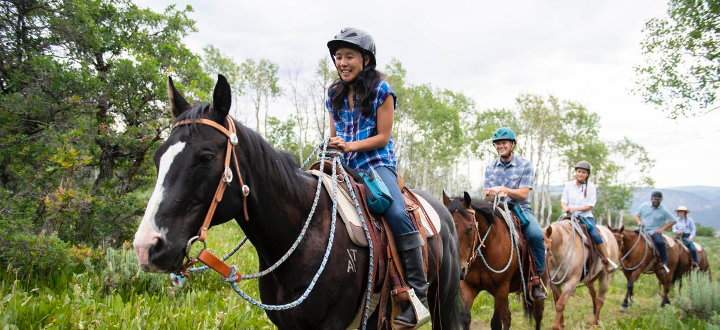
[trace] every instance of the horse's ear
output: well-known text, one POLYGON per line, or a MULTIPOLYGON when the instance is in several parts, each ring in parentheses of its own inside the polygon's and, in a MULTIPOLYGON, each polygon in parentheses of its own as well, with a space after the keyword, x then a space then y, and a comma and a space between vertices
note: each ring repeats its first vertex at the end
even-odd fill
POLYGON ((618 231, 620 233, 624 232, 624 225, 622 225, 618 231))
POLYGON ((545 230, 545 237, 550 238, 550 237, 552 233, 552 226, 548 226, 545 230))
POLYGON ((213 96, 213 108, 216 114, 216 118, 218 122, 223 123, 225 122, 225 119, 229 112, 231 104, 231 89, 229 84, 226 78, 222 75, 218 73, 218 80, 214 89, 213 96))
POLYGON ((447 195, 444 190, 442 192, 443 202, 445 206, 447 206, 451 203, 451 199, 447 195))
POLYGON ((466 191, 463 192, 463 197, 465 205, 465 207, 470 208, 472 205, 472 199, 468 192, 466 191))
POLYGON ((175 87, 171 77, 168 77, 167 89, 171 111, 174 117, 178 117, 190 108, 190 105, 175 87))

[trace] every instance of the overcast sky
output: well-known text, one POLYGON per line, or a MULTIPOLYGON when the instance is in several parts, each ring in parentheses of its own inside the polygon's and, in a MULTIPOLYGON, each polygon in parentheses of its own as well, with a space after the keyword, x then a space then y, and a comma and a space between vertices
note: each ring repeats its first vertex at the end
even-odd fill
POLYGON ((434 1, 425 3, 416 1, 190 1, 142 0, 138 4, 161 12, 168 4, 192 5, 198 31, 185 39, 189 47, 198 53, 205 44, 212 44, 239 62, 247 58, 271 60, 282 67, 290 61, 299 62, 307 72, 312 70, 320 58, 328 55, 325 43, 345 26, 363 28, 376 39, 378 64, 381 69, 392 57, 399 58, 408 73, 408 80, 415 84, 431 83, 435 86, 464 92, 475 100, 479 110, 514 106, 514 99, 521 92, 555 96, 580 103, 602 116, 601 136, 607 140, 617 140, 625 136, 645 147, 657 163, 651 174, 659 188, 692 185, 720 186, 720 176, 717 172, 720 161, 720 110, 698 118, 673 121, 650 106, 643 104, 639 96, 629 93, 634 86, 633 66, 641 62, 639 42, 643 39, 642 29, 647 18, 665 16, 667 3, 663 1, 491 1, 434 1))

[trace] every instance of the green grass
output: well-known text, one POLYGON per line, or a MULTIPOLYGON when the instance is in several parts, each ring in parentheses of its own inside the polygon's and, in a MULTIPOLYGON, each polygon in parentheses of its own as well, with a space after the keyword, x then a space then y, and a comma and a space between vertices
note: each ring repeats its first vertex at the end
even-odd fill
MULTIPOLYGON (((175 288, 170 285, 167 275, 140 272, 137 268, 134 253, 131 249, 103 250, 104 256, 99 263, 76 268, 76 273, 60 269, 50 274, 38 274, 19 280, 11 265, 0 272, 0 329, 218 329, 274 329, 262 310, 251 305, 238 296, 217 274, 209 272, 189 278, 183 288, 175 288)), ((626 313, 619 311, 624 296, 626 280, 620 272, 615 273, 600 319, 606 329, 713 329, 720 323, 720 315, 699 317, 697 313, 687 313, 683 308, 688 302, 678 297, 686 292, 671 291, 672 305, 660 309, 656 278, 651 275, 643 275, 635 286, 635 300, 626 313)), ((568 329, 588 329, 592 320, 591 302, 586 288, 580 287, 570 301, 564 313, 568 329)), ((211 231, 209 242, 211 251, 221 255, 230 250, 244 236, 237 225, 231 222, 211 231)), ((473 308, 473 329, 488 329, 493 310, 493 297, 483 292, 476 299, 473 308)), ((246 273, 257 270, 257 256, 249 243, 230 261, 246 273)), ((718 277, 720 262, 720 240, 712 238, 699 238, 700 243, 708 250, 713 271, 718 277)), ((530 323, 522 316, 522 308, 516 299, 511 299, 511 308, 514 327, 521 329, 530 328, 530 323)), ((555 314, 550 297, 545 308, 543 328, 551 328, 555 314)), ((253 297, 259 297, 256 281, 243 281, 241 287, 253 297)))
MULTIPOLYGON (((660 298, 657 292, 658 282, 654 275, 644 273, 634 285, 634 300, 627 312, 621 312, 620 307, 625 295, 627 282, 622 272, 616 271, 612 279, 601 314, 600 321, 603 326, 608 329, 713 329, 720 328, 720 322, 711 323, 709 318, 699 318, 694 314, 686 312, 677 305, 683 300, 678 297, 687 292, 689 284, 686 278, 682 294, 675 288, 670 292, 671 305, 660 308, 660 298)), ((592 302, 585 286, 577 289, 574 295, 570 299, 564 311, 566 329, 590 329, 593 319, 592 302)), ((493 297, 486 292, 482 292, 476 299, 472 309, 473 329, 488 329, 493 311, 493 297)), ((706 249, 713 274, 720 274, 720 258, 718 254, 720 250, 720 239, 700 237, 696 240, 706 249)), ((516 299, 511 299, 512 326, 522 329, 530 328, 532 323, 523 317, 522 306, 516 299)), ((542 329, 551 329, 556 314, 551 295, 546 301, 542 329)))

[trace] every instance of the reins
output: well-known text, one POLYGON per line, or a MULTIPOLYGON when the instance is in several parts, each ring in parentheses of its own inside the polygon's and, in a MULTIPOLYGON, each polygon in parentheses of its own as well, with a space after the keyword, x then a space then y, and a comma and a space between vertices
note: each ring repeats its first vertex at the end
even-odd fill
MULTIPOLYGON (((582 229, 579 226, 577 218, 573 213, 570 218, 572 241, 565 250, 564 257, 560 262, 557 269, 555 270, 550 278, 550 282, 553 284, 558 285, 563 283, 568 275, 575 251, 574 247, 576 240, 576 236, 579 236, 582 229), (565 271, 561 279, 557 280, 556 281, 556 277, 562 268, 565 262, 565 271), (576 234, 576 229, 578 231, 576 234)), ((587 271, 585 263, 585 247, 583 243, 583 276, 587 275, 587 271)), ((552 250, 550 250, 550 254, 554 256, 552 253, 552 250)), ((558 221, 562 219, 562 214, 558 221)))
MULTIPOLYGON (((643 264, 647 256, 648 251, 651 246, 644 232, 642 227, 640 227, 637 240, 627 253, 620 259, 620 264, 623 269, 630 271, 635 270, 643 264), (634 266, 629 268, 625 266, 624 261, 628 257, 638 244, 640 241, 641 237, 646 241, 646 245, 642 260, 634 266)), ((623 236, 624 238, 624 233, 623 236)))
POLYGON ((499 209, 500 213, 507 225, 509 230, 510 242, 511 245, 510 256, 506 265, 500 270, 496 270, 489 265, 482 252, 481 249, 493 225, 489 226, 481 242, 476 251, 478 255, 487 269, 496 274, 501 274, 505 273, 512 263, 514 253, 517 254, 518 266, 520 273, 524 297, 527 297, 526 287, 522 267, 522 263, 519 245, 519 237, 515 225, 512 220, 512 215, 508 205, 508 199, 506 198, 502 199, 496 194, 493 203, 493 215, 494 217, 494 212, 497 206, 502 203, 505 210, 499 209))

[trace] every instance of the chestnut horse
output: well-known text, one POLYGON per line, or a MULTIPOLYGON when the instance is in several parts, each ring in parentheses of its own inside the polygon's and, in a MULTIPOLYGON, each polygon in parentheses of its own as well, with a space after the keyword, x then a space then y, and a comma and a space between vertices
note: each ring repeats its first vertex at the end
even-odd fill
MULTIPOLYGON (((318 178, 299 169, 292 155, 274 150, 260 135, 228 116, 232 95, 229 84, 223 76, 219 76, 213 95, 213 103, 190 107, 169 79, 168 88, 171 107, 176 123, 169 136, 155 152, 154 159, 158 174, 156 185, 133 243, 140 267, 146 271, 167 273, 181 271, 186 267, 183 263, 190 244, 209 229, 203 225, 205 218, 214 226, 235 219, 257 252, 260 270, 273 271, 259 278, 259 293, 261 302, 250 301, 257 306, 264 308, 269 319, 280 329, 346 329, 363 303, 369 276, 370 250, 354 244, 341 225, 333 232, 335 218, 331 193, 320 191, 318 178), (226 187, 223 197, 220 187, 226 187)), ((460 303, 459 290, 460 269, 457 237, 451 215, 438 200, 426 193, 418 191, 440 215, 442 227, 439 233, 427 242, 431 246, 440 245, 439 253, 429 248, 428 300, 434 328, 453 329, 458 328, 460 303)), ((241 279, 233 270, 226 278, 231 281, 241 279)), ((369 326, 374 327, 377 323, 370 319, 369 326)), ((232 270, 227 265, 219 271, 232 270)))
MULTIPOLYGON (((678 264, 678 272, 680 272, 679 287, 682 288, 682 277, 683 277, 693 271, 692 266, 692 259, 691 254, 689 250, 683 246, 681 252, 678 264)), ((706 274, 710 280, 712 280, 712 276, 706 251, 704 248, 701 250, 696 249, 698 260, 699 268, 695 270, 706 274)), ((679 244, 683 244, 682 240, 676 237, 676 242, 679 244)))
MULTIPOLYGON (((523 287, 517 255, 518 251, 512 246, 509 228, 501 216, 493 211, 493 204, 483 200, 472 199, 468 193, 464 192, 463 196, 452 199, 443 193, 443 202, 451 213, 457 230, 460 247, 461 266, 463 278, 460 282, 462 297, 462 324, 464 329, 469 329, 471 322, 471 310, 474 300, 483 289, 495 297, 494 310, 490 325, 492 329, 509 329, 511 325, 511 315, 509 307, 509 293, 514 292, 520 293, 526 317, 534 316, 535 322, 535 328, 540 330, 544 308, 544 300, 537 302, 533 302, 527 297, 523 297, 523 287)), ((523 264, 522 270, 526 281, 529 268, 527 264, 523 264)))
POLYGON ((632 299, 634 282, 644 273, 654 273, 662 287, 661 298, 662 296, 661 307, 669 303, 668 293, 672 284, 680 278, 681 271, 678 271, 678 263, 680 258, 681 250, 680 243, 675 243, 672 247, 667 245, 668 267, 671 272, 664 274, 661 270, 662 268, 654 254, 651 245, 653 240, 646 240, 644 235, 640 234, 639 229, 631 230, 626 230, 623 225, 620 229, 612 229, 614 235, 620 248, 621 253, 620 266, 627 280, 627 292, 622 305, 622 310, 626 311, 632 299))
MULTIPOLYGON (((564 318, 564 309, 580 282, 584 283, 588 289, 593 303, 593 310, 594 316, 593 325, 598 326, 600 314, 611 277, 600 257, 594 259, 593 263, 586 267, 587 261, 590 256, 590 250, 584 243, 580 235, 577 231, 583 225, 574 220, 564 220, 551 223, 548 227, 542 229, 545 239, 547 268, 550 278, 548 282, 553 293, 553 298, 555 305, 556 315, 553 329, 564 329, 565 325, 564 318), (596 293, 595 282, 599 282, 599 289, 596 293)), ((607 245, 609 254, 608 259, 618 263, 620 252, 611 230, 603 226, 597 226, 597 230, 607 245)), ((587 237, 588 243, 591 237, 587 237)))

